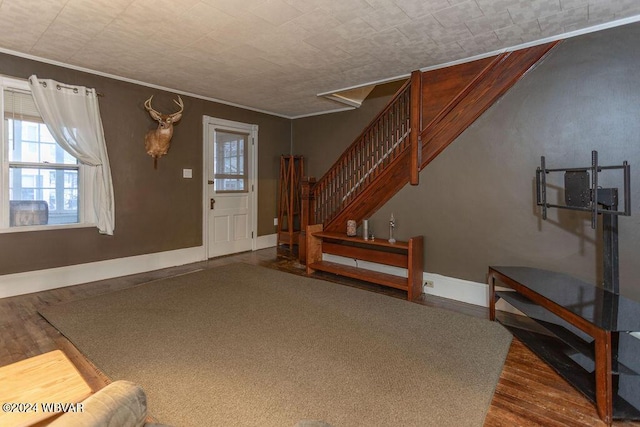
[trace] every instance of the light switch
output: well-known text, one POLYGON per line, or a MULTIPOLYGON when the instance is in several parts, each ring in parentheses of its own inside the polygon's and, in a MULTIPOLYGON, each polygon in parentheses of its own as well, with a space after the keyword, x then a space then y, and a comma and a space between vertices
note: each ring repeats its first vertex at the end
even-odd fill
POLYGON ((183 178, 192 178, 192 169, 183 169, 183 178))

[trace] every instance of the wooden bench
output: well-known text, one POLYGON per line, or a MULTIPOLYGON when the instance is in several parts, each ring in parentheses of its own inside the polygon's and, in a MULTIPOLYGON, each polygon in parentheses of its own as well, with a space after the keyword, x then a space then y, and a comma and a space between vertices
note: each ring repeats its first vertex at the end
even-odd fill
POLYGON ((398 241, 390 244, 387 240, 365 240, 360 237, 350 237, 343 233, 331 232, 324 232, 321 224, 307 226, 306 239, 306 262, 307 274, 311 274, 316 271, 323 271, 407 291, 407 300, 413 300, 423 294, 423 236, 412 237, 408 242, 398 241), (329 254, 407 269, 407 278, 386 273, 379 272, 364 268, 350 266, 323 260, 322 253, 329 254))

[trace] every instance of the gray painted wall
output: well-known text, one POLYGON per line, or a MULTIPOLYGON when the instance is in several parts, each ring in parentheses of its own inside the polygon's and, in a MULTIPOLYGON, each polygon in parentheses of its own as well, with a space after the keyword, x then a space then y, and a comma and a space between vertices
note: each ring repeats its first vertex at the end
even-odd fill
MULTIPOLYGON (((550 210, 548 221, 543 221, 535 205, 534 176, 542 154, 546 156, 548 167, 590 166, 592 148, 599 151, 601 164, 618 164, 627 159, 631 164, 632 216, 620 218, 620 248, 621 292, 640 301, 640 265, 637 255, 640 251, 640 82, 637 71, 640 67, 640 24, 634 24, 567 40, 557 47, 545 61, 529 73, 468 129, 421 173, 419 187, 407 186, 370 219, 377 238, 388 238, 388 218, 393 211, 397 225, 397 238, 406 239, 414 235, 425 235, 425 269, 429 272, 485 283, 488 265, 525 265, 565 272, 591 282, 600 282, 602 273, 601 232, 591 230, 589 215, 565 210, 550 210)), ((320 176, 336 158, 335 129, 347 127, 351 118, 335 114, 329 126, 315 129, 314 135, 294 131, 294 151, 311 153, 306 160, 311 169, 320 176), (306 147, 310 140, 323 149, 306 147), (323 158, 321 153, 333 153, 330 161, 323 158)), ((314 130, 302 120, 294 122, 294 129, 314 130)), ((610 175, 610 185, 618 185, 610 175)))

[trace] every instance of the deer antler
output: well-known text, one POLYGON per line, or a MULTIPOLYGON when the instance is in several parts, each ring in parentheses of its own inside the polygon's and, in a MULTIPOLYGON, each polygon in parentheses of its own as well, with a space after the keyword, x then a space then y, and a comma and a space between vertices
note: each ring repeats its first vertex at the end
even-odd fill
POLYGON ((178 94, 178 100, 173 100, 180 108, 181 109, 177 112, 172 114, 171 115, 172 118, 182 113, 184 109, 184 105, 182 100, 180 96, 178 94))
POLYGON ((145 108, 150 114, 154 120, 159 121, 161 118, 162 114, 154 109, 152 108, 151 103, 153 96, 153 94, 149 99, 145 101, 144 106, 145 108))
POLYGON ((152 106, 151 108, 151 103, 153 96, 153 94, 149 99, 144 102, 144 105, 147 110, 153 110, 152 106))
MULTIPOLYGON (((159 112, 152 108, 151 103, 153 96, 153 94, 149 99, 145 101, 144 106, 145 108, 156 121, 160 121, 163 114, 159 112)), ((177 117, 181 115, 184 109, 184 104, 180 96, 178 94, 178 100, 173 99, 173 102, 177 104, 180 108, 180 110, 174 113, 165 116, 170 117, 174 122, 180 119, 175 117, 177 117)))

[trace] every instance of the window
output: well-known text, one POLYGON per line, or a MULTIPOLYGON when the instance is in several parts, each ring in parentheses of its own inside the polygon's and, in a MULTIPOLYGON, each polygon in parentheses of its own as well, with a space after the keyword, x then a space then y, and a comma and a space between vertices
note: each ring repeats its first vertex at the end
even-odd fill
POLYGON ((2 176, 0 180, 2 187, 2 198, 0 205, 2 209, 0 229, 9 229, 58 226, 82 223, 87 214, 84 202, 83 166, 73 157, 59 146, 40 117, 27 82, 1 77, 2 86, 3 127, 2 138, 3 147, 0 157, 2 161, 2 176))
POLYGON ((249 135, 225 131, 215 131, 214 158, 214 180, 216 192, 248 192, 247 177, 248 172, 246 150, 249 135))

